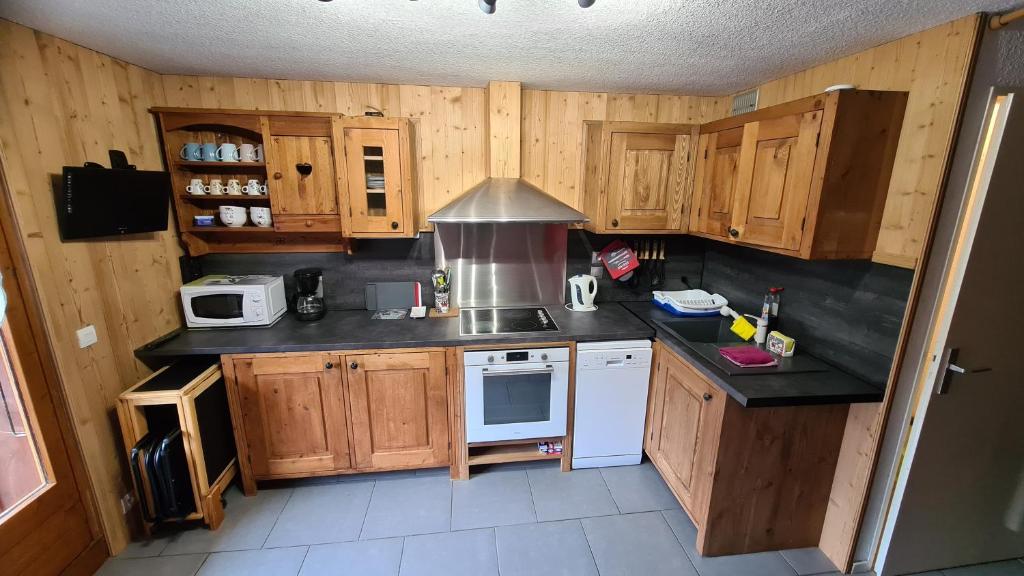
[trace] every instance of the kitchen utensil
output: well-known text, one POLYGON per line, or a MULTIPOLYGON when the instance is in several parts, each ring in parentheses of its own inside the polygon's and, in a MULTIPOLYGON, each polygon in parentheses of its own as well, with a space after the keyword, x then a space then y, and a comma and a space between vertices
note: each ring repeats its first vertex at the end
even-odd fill
POLYGON ((594 301, 597 290, 597 282, 596 278, 590 275, 579 274, 569 278, 570 298, 573 311, 591 311, 595 310, 594 301))
POLYGON ((296 270, 293 274, 296 284, 296 291, 295 306, 297 318, 303 321, 314 321, 323 318, 326 313, 326 308, 324 298, 323 274, 321 268, 304 268, 296 270))
POLYGON ((650 276, 650 284, 652 289, 659 288, 663 281, 664 239, 656 241, 650 276))

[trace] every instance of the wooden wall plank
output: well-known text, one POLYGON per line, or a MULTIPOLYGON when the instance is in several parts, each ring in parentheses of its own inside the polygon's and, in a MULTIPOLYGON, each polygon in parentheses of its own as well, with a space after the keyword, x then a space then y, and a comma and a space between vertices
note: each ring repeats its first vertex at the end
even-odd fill
POLYGON ((976 38, 976 16, 973 15, 760 85, 759 107, 765 107, 819 93, 828 86, 840 83, 852 83, 861 89, 910 91, 909 97, 879 237, 873 260, 913 269, 922 251, 933 208, 944 176, 948 152, 952 144, 961 98, 965 88, 970 60, 976 38))
POLYGON ((521 174, 522 124, 521 112, 522 104, 522 90, 520 82, 499 82, 495 81, 488 84, 488 125, 489 176, 501 178, 519 178, 521 174))

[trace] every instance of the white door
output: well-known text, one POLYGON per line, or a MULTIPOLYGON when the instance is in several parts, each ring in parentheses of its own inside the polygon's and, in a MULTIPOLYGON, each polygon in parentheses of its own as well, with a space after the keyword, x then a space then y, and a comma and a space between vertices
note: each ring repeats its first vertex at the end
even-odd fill
POLYGON ((1024 556, 1024 351, 1019 331, 1024 327, 1024 181, 1024 103, 1019 95, 994 96, 991 111, 977 156, 957 236, 957 245, 949 259, 930 340, 930 364, 918 387, 915 417, 875 566, 885 576, 945 568, 1024 556))

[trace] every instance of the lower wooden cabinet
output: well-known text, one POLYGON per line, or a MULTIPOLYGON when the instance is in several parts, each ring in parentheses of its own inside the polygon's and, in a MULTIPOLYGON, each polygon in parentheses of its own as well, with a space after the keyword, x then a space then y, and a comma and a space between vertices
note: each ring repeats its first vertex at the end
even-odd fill
POLYGON ((342 473, 442 466, 449 464, 446 358, 443 349, 416 349, 399 351, 368 351, 364 353, 341 353, 260 354, 222 357, 243 483, 247 495, 255 492, 255 481, 342 473))
POLYGON ((652 374, 645 447, 648 456, 697 527, 696 551, 705 556, 738 554, 818 545, 845 427, 849 405, 744 408, 663 343, 655 343, 656 367, 652 374))
POLYGON ((348 387, 355 463, 358 468, 367 469, 444 466, 449 464, 449 456, 445 356, 443 351, 430 352, 405 352, 347 355, 348 387))

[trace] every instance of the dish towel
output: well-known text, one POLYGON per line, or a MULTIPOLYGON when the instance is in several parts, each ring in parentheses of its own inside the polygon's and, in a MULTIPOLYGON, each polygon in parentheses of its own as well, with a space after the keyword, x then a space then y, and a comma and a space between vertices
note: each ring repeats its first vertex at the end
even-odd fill
POLYGON ((740 367, 765 367, 776 366, 778 363, 772 355, 765 351, 755 346, 742 346, 738 347, 733 347, 721 348, 719 351, 722 356, 740 367))

